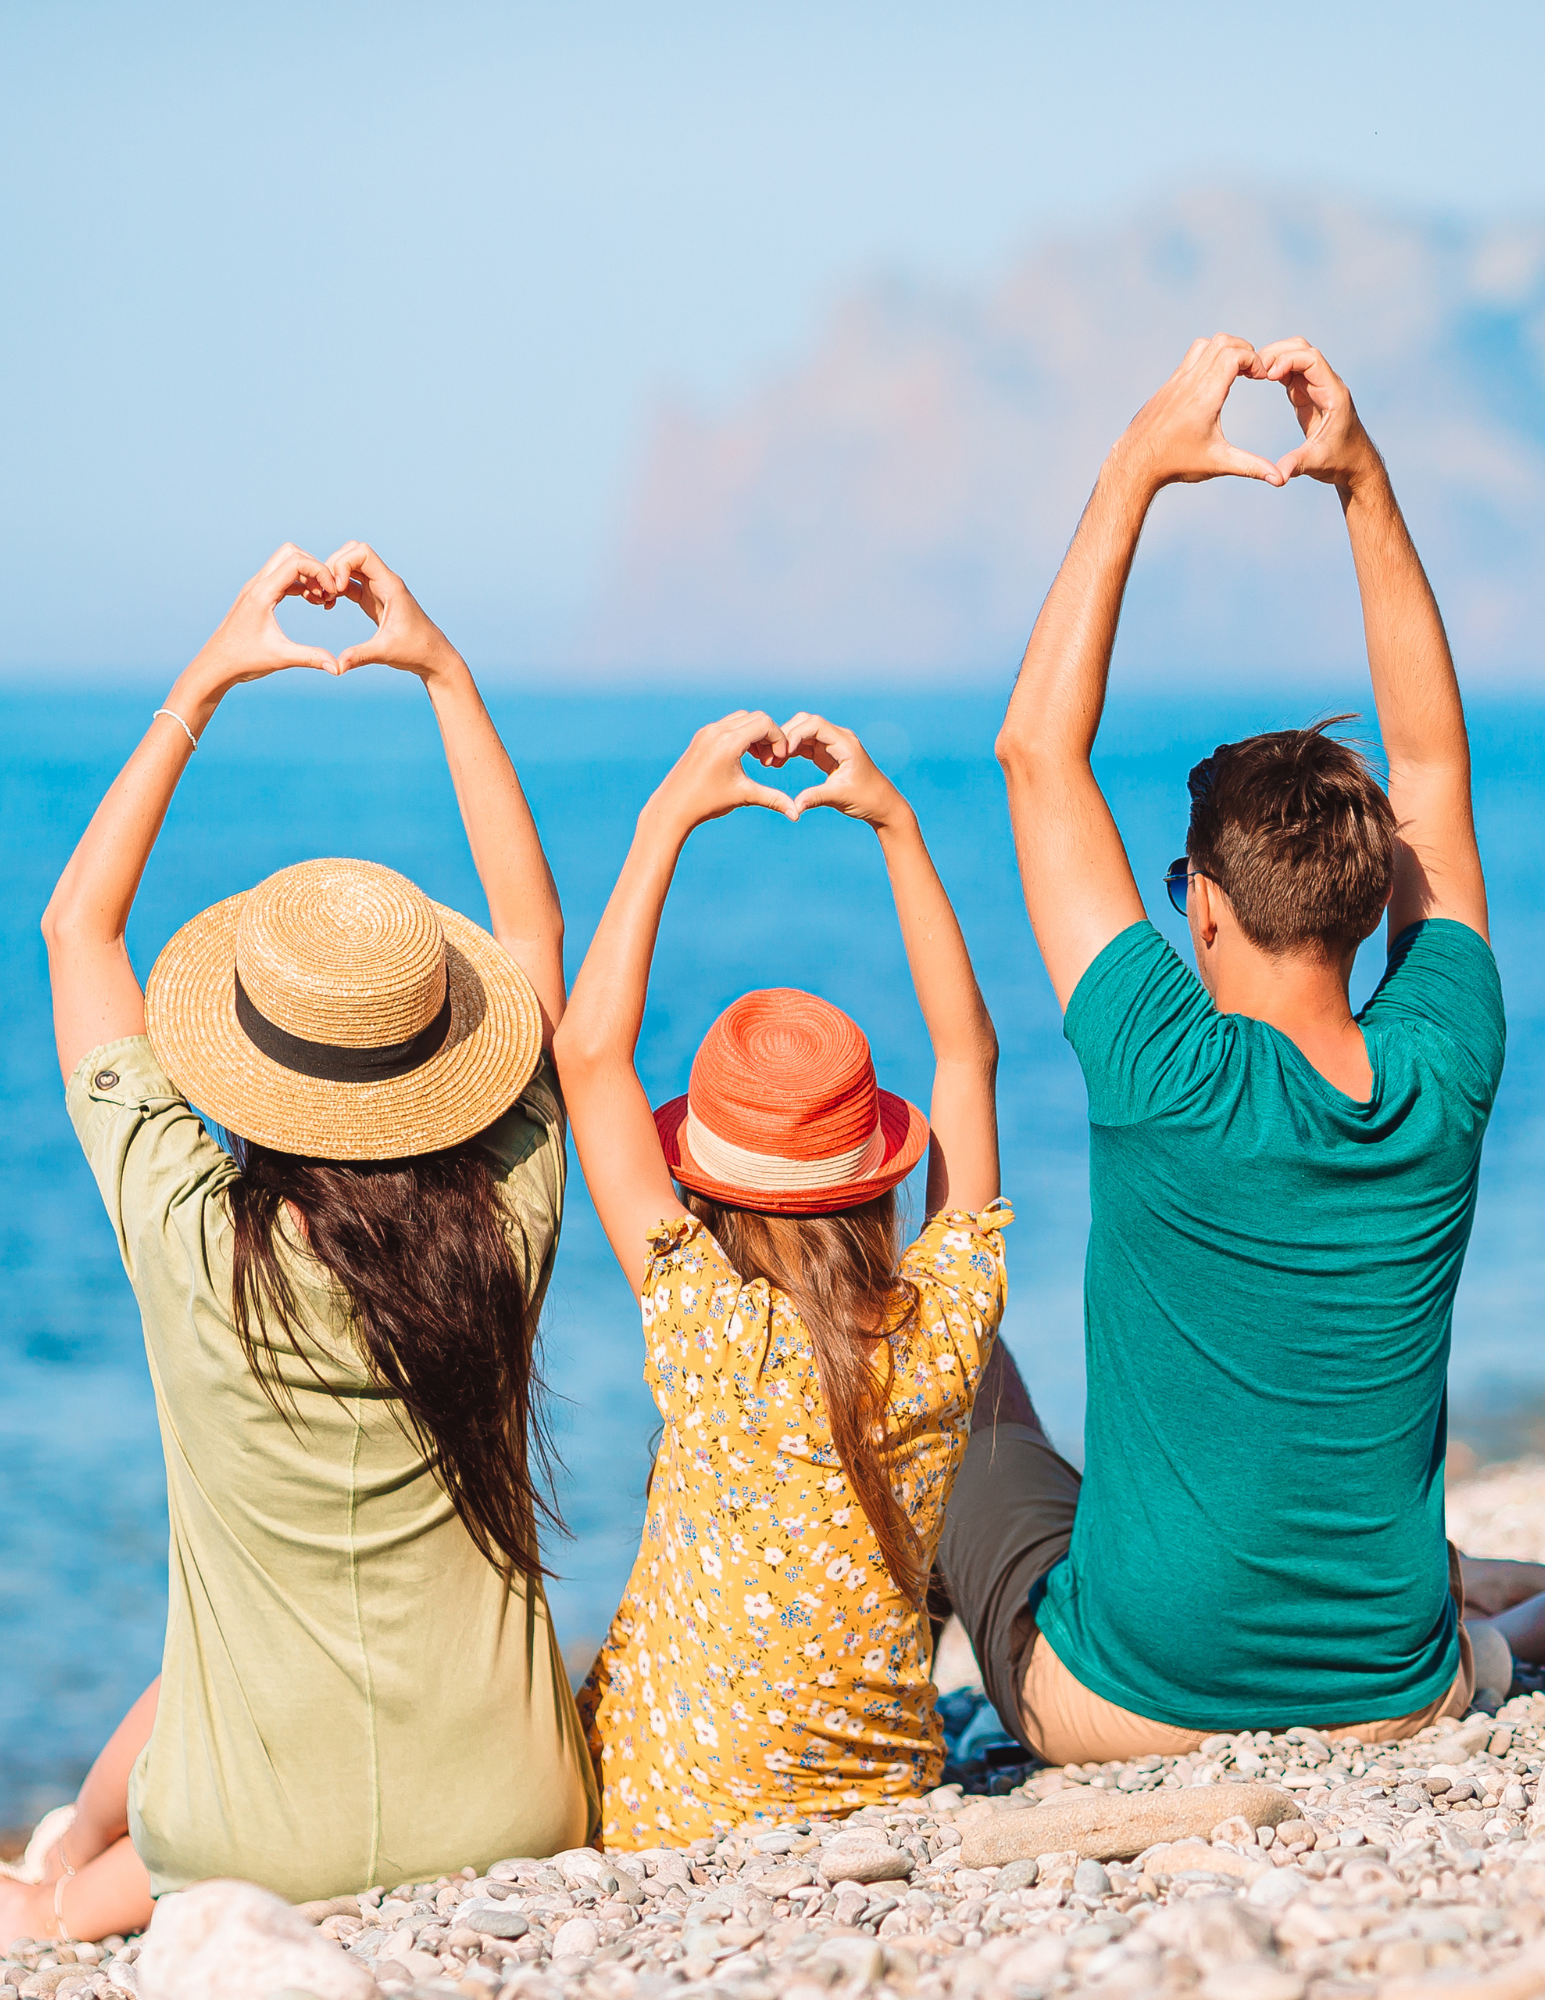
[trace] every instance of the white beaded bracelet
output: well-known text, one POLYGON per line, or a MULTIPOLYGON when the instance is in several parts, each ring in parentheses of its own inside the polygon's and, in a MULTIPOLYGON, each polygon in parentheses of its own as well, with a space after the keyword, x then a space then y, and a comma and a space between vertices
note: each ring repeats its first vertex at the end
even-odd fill
POLYGON ((198 739, 183 718, 174 711, 167 708, 160 708, 153 712, 153 719, 166 716, 177 722, 187 736, 192 748, 196 751, 199 746, 198 739))

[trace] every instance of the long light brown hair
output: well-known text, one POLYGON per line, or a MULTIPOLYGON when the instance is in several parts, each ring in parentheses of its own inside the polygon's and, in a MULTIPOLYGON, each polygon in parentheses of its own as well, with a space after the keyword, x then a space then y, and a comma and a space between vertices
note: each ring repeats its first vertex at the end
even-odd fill
POLYGON ((533 1578, 546 1574, 537 1545, 537 1517, 562 1529, 549 1498, 551 1458, 541 1412, 534 1315, 510 1241, 491 1159, 475 1139, 448 1150, 385 1162, 336 1162, 291 1155, 238 1139, 234 1145, 241 1176, 229 1187, 234 1230, 233 1314, 236 1333, 256 1380, 281 1415, 294 1416, 280 1379, 275 1335, 282 1335, 306 1358, 295 1291, 273 1241, 282 1203, 301 1216, 307 1248, 340 1286, 356 1346, 374 1383, 401 1406, 405 1425, 431 1466, 476 1547, 497 1567, 533 1578))
POLYGON ((914 1323, 918 1302, 916 1288, 900 1275, 900 1219, 894 1190, 853 1208, 817 1216, 787 1216, 723 1205, 683 1188, 684 1203, 707 1227, 744 1283, 762 1278, 788 1298, 811 1340, 832 1439, 841 1464, 861 1504, 892 1580, 911 1603, 921 1603, 928 1575, 924 1555, 910 1521, 892 1489, 887 1465, 895 1442, 888 1409, 895 1364, 889 1338, 914 1323))

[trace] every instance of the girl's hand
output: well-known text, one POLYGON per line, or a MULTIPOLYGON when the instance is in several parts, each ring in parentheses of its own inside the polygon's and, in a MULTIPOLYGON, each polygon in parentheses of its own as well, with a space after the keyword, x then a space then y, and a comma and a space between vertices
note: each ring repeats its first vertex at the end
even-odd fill
POLYGON ((784 726, 788 756, 805 757, 828 775, 824 783, 804 789, 794 800, 795 817, 807 809, 827 805, 880 829, 911 812, 901 793, 870 759, 856 735, 816 715, 801 711, 784 726))
POLYGON ((382 664, 419 675, 427 683, 449 667, 461 665, 460 657, 440 629, 428 618, 399 575, 391 571, 368 545, 356 540, 341 547, 328 561, 330 587, 336 597, 346 597, 359 606, 378 628, 372 637, 339 655, 338 670, 345 673, 365 664, 382 664))
POLYGON ((290 640, 280 627, 275 614, 278 603, 292 594, 328 609, 336 596, 331 569, 292 544, 285 544, 242 589, 229 612, 188 669, 200 695, 212 706, 231 686, 293 667, 307 667, 335 674, 341 671, 338 661, 326 649, 304 646, 290 640))
POLYGON ((657 790, 650 802, 684 838, 694 827, 746 805, 759 805, 794 819, 798 816, 794 801, 777 789, 756 783, 743 768, 742 759, 749 754, 767 768, 780 768, 790 754, 784 733, 765 712, 740 710, 697 731, 681 758, 657 790))

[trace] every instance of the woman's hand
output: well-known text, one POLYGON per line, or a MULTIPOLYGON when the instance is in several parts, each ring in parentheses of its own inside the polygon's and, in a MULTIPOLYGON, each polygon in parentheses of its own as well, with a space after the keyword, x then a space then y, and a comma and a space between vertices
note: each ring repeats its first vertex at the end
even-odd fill
POLYGON ((448 669, 461 667, 461 658, 444 634, 426 615, 400 576, 390 570, 369 545, 352 540, 328 559, 329 585, 334 594, 356 603, 377 628, 373 636, 339 655, 338 670, 345 673, 365 664, 380 664, 416 674, 427 683, 448 669))
POLYGON ((766 768, 779 769, 790 754, 784 733, 765 712, 740 710, 698 730, 680 759, 656 791, 645 811, 661 819, 682 840, 696 826, 747 805, 757 805, 797 819, 794 801, 778 789, 756 783, 743 768, 742 758, 751 754, 766 768))
POLYGON ((910 808, 896 786, 873 763, 855 734, 803 710, 784 725, 787 757, 802 756, 828 775, 822 784, 803 789, 793 802, 795 816, 812 807, 833 807, 878 829, 894 824, 899 816, 910 816, 910 808))
MULTIPOLYGON (((195 690, 210 710, 231 686, 293 667, 305 667, 338 674, 340 665, 328 650, 291 641, 276 621, 276 606, 288 596, 299 596, 314 605, 330 608, 336 595, 330 568, 292 544, 284 544, 241 590, 234 604, 179 681, 195 690)), ((202 726, 189 716, 196 732, 202 726)))

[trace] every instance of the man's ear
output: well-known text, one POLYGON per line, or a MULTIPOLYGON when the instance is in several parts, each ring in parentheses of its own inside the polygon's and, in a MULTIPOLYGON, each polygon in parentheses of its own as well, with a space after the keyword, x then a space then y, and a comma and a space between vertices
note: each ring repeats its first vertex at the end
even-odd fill
POLYGON ((1201 944, 1209 949, 1215 942, 1226 903, 1220 888, 1210 877, 1193 874, 1188 893, 1196 900, 1196 934, 1201 944))

